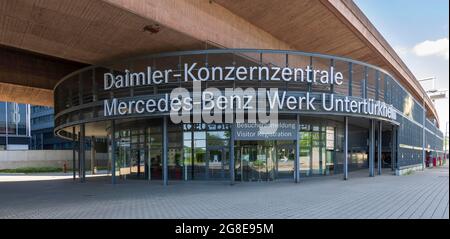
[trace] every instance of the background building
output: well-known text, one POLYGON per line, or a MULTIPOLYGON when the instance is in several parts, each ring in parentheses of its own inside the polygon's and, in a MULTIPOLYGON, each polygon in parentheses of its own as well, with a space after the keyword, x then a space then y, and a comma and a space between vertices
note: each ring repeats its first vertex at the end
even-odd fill
POLYGON ((9 102, 0 102, 0 150, 27 150, 30 139, 30 105, 26 104, 21 104, 9 102))
MULTIPOLYGON (((33 168, 47 167, 56 168, 71 168, 72 153, 73 143, 55 136, 53 131, 54 129, 54 112, 52 107, 42 106, 32 106, 28 104, 21 104, 9 102, 0 102, 0 169, 33 168)), ((96 165, 102 167, 107 167, 107 161, 105 141, 106 140, 91 138, 85 142, 85 149, 91 151, 92 145, 92 139, 96 140, 96 165)), ((90 163, 91 153, 87 157, 90 163)))
POLYGON ((53 131, 54 129, 54 111, 52 107, 44 106, 36 106, 32 105, 31 108, 31 138, 30 149, 37 150, 59 149, 57 150, 66 149, 72 149, 72 143, 68 141, 55 136, 53 131))

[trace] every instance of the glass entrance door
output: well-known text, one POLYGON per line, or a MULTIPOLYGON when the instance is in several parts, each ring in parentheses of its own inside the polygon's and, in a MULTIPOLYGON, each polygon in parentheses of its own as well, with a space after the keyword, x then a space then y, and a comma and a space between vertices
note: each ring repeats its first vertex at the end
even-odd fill
POLYGON ((144 179, 147 174, 145 158, 145 152, 143 146, 144 145, 136 144, 132 144, 131 146, 130 169, 130 173, 132 177, 133 178, 140 179, 144 179))
POLYGON ((263 141, 260 142, 263 144, 258 145, 257 150, 257 160, 253 163, 253 167, 258 171, 258 176, 257 174, 258 181, 271 181, 275 179, 276 153, 276 148, 272 145, 266 145, 267 142, 263 141))
POLYGON ((277 152, 276 171, 275 169, 276 174, 276 178, 284 178, 293 179, 294 175, 295 165, 295 149, 291 141, 291 144, 278 144, 277 147, 277 152))
POLYGON ((251 181, 251 171, 252 169, 250 165, 252 161, 253 162, 254 162, 257 154, 256 150, 256 146, 251 145, 247 145, 245 146, 241 146, 238 151, 237 153, 236 168, 236 175, 238 180, 245 181, 251 181))
POLYGON ((275 179, 276 150, 271 141, 247 141, 241 143, 244 144, 237 148, 236 156, 235 169, 236 180, 247 181, 270 181, 275 179))

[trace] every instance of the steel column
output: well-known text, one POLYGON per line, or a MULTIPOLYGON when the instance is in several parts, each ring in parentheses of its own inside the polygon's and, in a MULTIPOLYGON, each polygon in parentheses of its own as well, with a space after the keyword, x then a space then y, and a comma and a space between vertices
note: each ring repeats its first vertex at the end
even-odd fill
MULTIPOLYGON (((229 144, 230 144, 229 150, 230 160, 229 166, 230 174, 230 183, 232 186, 235 182, 235 160, 234 145, 235 141, 234 128, 234 124, 231 124, 231 129, 230 140, 229 144)), ((193 148, 192 150, 194 150, 193 148)))
POLYGON ((322 131, 323 127, 321 126, 319 126, 319 143, 320 141, 319 148, 319 171, 321 175, 323 172, 323 154, 322 152, 323 148, 322 139, 323 141, 322 134, 323 136, 322 131))
POLYGON ((344 163, 343 168, 344 180, 347 180, 348 178, 348 118, 346 115, 344 118, 344 163))
POLYGON ((370 120, 369 139, 369 175, 370 177, 374 177, 374 160, 375 152, 374 154, 375 148, 375 122, 374 120, 370 120))
POLYGON ((78 176, 81 182, 82 173, 81 170, 81 145, 80 143, 81 139, 80 135, 81 137, 81 126, 80 129, 78 132, 78 140, 77 144, 78 156, 78 176))
POLYGON ((8 102, 5 102, 5 131, 6 129, 5 136, 5 150, 8 150, 8 145, 9 141, 8 143, 9 135, 8 137, 9 131, 8 126, 9 128, 8 121, 9 123, 8 118, 8 102))
POLYGON ((296 134, 295 147, 295 162, 294 166, 295 170, 294 179, 296 183, 299 183, 300 179, 300 162, 299 151, 300 153, 299 144, 300 134, 299 132, 300 116, 301 115, 297 114, 296 134))
POLYGON ((115 131, 115 120, 112 120, 111 123, 111 180, 112 184, 115 184, 116 182, 116 150, 115 131))
MULTIPOLYGON (((425 163, 426 158, 425 147, 426 147, 425 144, 426 144, 425 140, 426 130, 425 132, 426 124, 426 114, 425 103, 424 101, 423 108, 423 114, 422 135, 422 170, 424 170, 426 166, 425 163)), ((423 98, 425 102, 425 94, 423 98)))
POLYGON ((75 127, 72 127, 72 154, 73 160, 72 165, 73 177, 73 181, 77 180, 76 179, 76 147, 76 140, 75 127))
POLYGON ((378 161, 378 175, 381 175, 382 173, 382 121, 379 121, 378 128, 378 161))
POLYGON ((146 167, 145 169, 147 173, 147 180, 150 181, 151 179, 151 172, 150 174, 151 166, 151 162, 149 154, 149 150, 148 143, 149 145, 148 137, 149 137, 148 133, 148 129, 147 126, 144 130, 144 161, 146 165, 146 167))
POLYGON ((162 151, 163 157, 163 185, 166 186, 168 185, 168 152, 167 154, 168 148, 168 140, 167 129, 168 127, 167 116, 164 116, 163 119, 163 153, 162 151))
POLYGON ((447 138, 448 124, 448 120, 446 123, 446 126, 443 139, 444 143, 444 152, 443 163, 445 166, 447 159, 447 145, 448 141, 447 138))
POLYGON ((81 166, 80 164, 81 172, 81 182, 85 182, 85 124, 81 124, 80 127, 80 153, 79 151, 80 156, 80 160, 81 166))
POLYGON ((397 148, 396 141, 396 127, 394 126, 392 126, 391 145, 391 170, 393 171, 395 170, 396 152, 396 146, 397 148))
POLYGON ((93 136, 91 136, 91 157, 90 162, 91 174, 94 175, 95 173, 96 156, 95 153, 96 155, 95 148, 95 137, 93 136))

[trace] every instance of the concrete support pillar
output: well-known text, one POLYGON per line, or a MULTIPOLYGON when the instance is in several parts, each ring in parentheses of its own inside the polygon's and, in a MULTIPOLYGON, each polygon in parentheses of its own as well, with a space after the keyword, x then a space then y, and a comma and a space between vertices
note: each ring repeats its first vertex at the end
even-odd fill
POLYGON ((232 186, 235 182, 235 162, 234 145, 235 141, 234 128, 234 124, 231 124, 231 130, 229 146, 229 150, 230 160, 229 167, 230 167, 229 171, 230 175, 230 183, 232 186))
POLYGON ((115 184, 116 182, 116 151, 115 132, 115 120, 112 120, 111 123, 111 170, 112 174, 111 181, 112 179, 112 184, 115 184))
POLYGON ((294 177, 295 183, 299 183, 300 181, 300 152, 299 143, 300 137, 299 128, 300 120, 300 116, 301 115, 297 114, 296 134, 295 147, 295 156, 294 171, 295 169, 294 177))
POLYGON ((80 141, 79 139, 80 145, 80 153, 79 151, 80 156, 80 160, 81 176, 81 182, 85 182, 85 161, 85 126, 86 125, 82 124, 80 126, 80 141))
POLYGON ((91 164, 90 166, 91 172, 91 174, 94 175, 96 174, 96 157, 95 142, 95 138, 93 135, 91 138, 91 162, 90 160, 91 164))
POLYGON ((346 115, 344 118, 344 157, 343 170, 344 180, 347 180, 348 178, 348 118, 346 115))
POLYGON ((377 148, 378 153, 377 158, 378 156, 378 175, 381 175, 382 173, 382 121, 379 121, 378 128, 378 150, 377 148))
POLYGON ((168 118, 169 117, 165 116, 163 118, 163 153, 162 151, 163 157, 163 185, 166 186, 168 185, 168 136, 167 132, 168 128, 168 118))
POLYGON ((374 168, 375 144, 375 120, 370 120, 369 135, 369 175, 370 177, 374 177, 374 168))

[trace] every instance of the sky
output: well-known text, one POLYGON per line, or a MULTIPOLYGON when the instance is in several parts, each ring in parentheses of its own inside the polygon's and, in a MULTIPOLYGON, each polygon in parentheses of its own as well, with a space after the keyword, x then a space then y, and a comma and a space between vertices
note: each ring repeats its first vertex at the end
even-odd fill
MULTIPOLYGON (((445 89, 449 89, 449 0, 353 0, 370 20, 378 30, 396 51, 418 80, 430 77, 436 77, 435 88, 440 90, 445 89)), ((449 119, 449 98, 436 101, 436 109, 439 115, 440 127, 442 131, 445 131, 446 123, 449 119)), ((431 88, 431 81, 423 84, 425 88, 431 88)))

